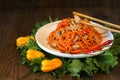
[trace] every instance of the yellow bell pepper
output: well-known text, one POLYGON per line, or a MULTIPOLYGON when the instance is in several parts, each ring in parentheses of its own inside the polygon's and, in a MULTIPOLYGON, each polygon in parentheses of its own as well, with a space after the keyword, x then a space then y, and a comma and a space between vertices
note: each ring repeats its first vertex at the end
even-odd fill
POLYGON ((44 60, 40 63, 42 64, 41 71, 45 72, 49 72, 54 70, 62 66, 62 61, 60 59, 56 58, 55 58, 51 60, 44 60))
POLYGON ((34 37, 33 36, 29 36, 27 37, 21 37, 17 38, 16 43, 17 46, 23 46, 28 42, 30 38, 34 40, 34 37))
POLYGON ((28 60, 32 60, 36 58, 44 58, 46 56, 41 52, 36 50, 30 49, 28 50, 27 51, 26 57, 28 60))

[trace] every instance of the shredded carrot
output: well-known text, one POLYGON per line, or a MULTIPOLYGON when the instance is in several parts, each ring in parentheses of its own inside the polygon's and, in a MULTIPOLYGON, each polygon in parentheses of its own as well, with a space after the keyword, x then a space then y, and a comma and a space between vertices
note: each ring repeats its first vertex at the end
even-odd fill
MULTIPOLYGON (((67 52, 73 54, 83 53, 84 51, 88 51, 97 47, 101 44, 102 40, 101 34, 92 26, 86 25, 79 22, 80 23, 75 23, 75 21, 71 19, 65 19, 63 20, 58 24, 56 29, 52 32, 50 34, 48 38, 48 43, 50 46, 63 52, 67 52)), ((81 20, 87 22, 89 23, 89 21, 87 20, 81 20)))

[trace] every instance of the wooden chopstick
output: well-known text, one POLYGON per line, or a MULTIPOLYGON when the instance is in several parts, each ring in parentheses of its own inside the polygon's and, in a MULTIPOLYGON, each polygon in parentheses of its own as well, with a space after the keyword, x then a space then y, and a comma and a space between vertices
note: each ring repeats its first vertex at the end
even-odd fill
MULTIPOLYGON (((109 22, 98 19, 87 15, 82 14, 77 12, 73 12, 74 15, 80 16, 94 21, 97 22, 107 25, 109 25, 111 27, 115 28, 120 29, 120 26, 109 22)), ((109 31, 120 33, 120 31, 119 30, 115 30, 114 28, 114 30, 110 28, 104 27, 105 28, 101 27, 102 28, 106 30, 111 30, 109 31)), ((89 23, 89 25, 90 25, 90 24, 89 23)), ((96 25, 96 27, 97 27, 97 26, 96 25)))
POLYGON ((113 29, 99 25, 96 25, 85 22, 79 22, 90 26, 94 26, 102 29, 107 30, 118 33, 120 33, 120 31, 115 29, 113 29))

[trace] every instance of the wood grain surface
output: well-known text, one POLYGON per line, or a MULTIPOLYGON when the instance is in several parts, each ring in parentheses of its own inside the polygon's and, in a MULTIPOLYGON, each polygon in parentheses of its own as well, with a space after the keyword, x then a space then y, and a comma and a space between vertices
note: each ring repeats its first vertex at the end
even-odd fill
MULTIPOLYGON (((40 75, 32 72, 30 67, 28 67, 19 63, 21 58, 20 53, 17 49, 16 51, 16 44, 15 46, 16 40, 17 37, 29 35, 34 26, 37 22, 42 22, 40 21, 48 20, 48 16, 51 15, 53 19, 57 18, 61 19, 69 17, 73 17, 72 13, 73 11, 77 11, 87 15, 91 16, 104 20, 120 25, 120 10, 119 12, 120 7, 114 6, 116 7, 110 7, 112 6, 106 7, 85 7, 77 7, 74 5, 75 7, 68 8, 69 6, 69 5, 65 8, 46 8, 44 6, 40 8, 38 7, 34 8, 32 7, 22 8, 24 7, 19 7, 9 8, 9 5, 6 6, 8 7, 3 8, 3 6, 1 7, 0 12, 0 80, 54 80, 53 76, 49 75, 40 75)), ((98 73, 91 77, 83 76, 80 78, 73 78, 67 75, 66 75, 62 78, 57 80, 97 80, 120 80, 120 75, 119 77, 120 71, 120 64, 118 65, 108 74, 98 73)), ((14 6, 16 5, 10 4, 14 6)), ((119 58, 119 62, 120 63, 120 60, 119 58)))
POLYGON ((95 6, 100 7, 107 7, 109 6, 114 7, 119 6, 120 8, 120 0, 0 0, 0 8, 32 8, 30 7, 35 8, 37 7, 42 8, 68 8, 73 7, 71 8, 76 7, 87 7, 85 6, 90 7, 97 7, 95 6))

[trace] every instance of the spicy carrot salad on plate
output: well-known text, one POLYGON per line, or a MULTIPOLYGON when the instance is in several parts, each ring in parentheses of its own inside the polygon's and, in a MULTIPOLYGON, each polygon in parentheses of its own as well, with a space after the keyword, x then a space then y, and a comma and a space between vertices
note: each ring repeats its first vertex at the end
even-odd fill
POLYGON ((102 37, 100 33, 93 27, 95 26, 92 26, 86 25, 80 22, 85 22, 89 23, 91 22, 86 19, 82 20, 78 22, 77 22, 73 19, 67 18, 69 19, 64 19, 59 23, 58 24, 56 29, 50 33, 49 37, 48 38, 48 44, 52 47, 56 49, 61 51, 62 52, 66 52, 72 54, 76 54, 89 51, 89 50, 93 50, 94 49, 100 45, 102 41, 102 37))

